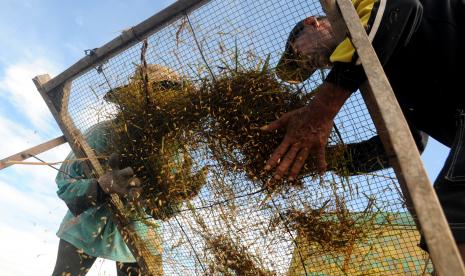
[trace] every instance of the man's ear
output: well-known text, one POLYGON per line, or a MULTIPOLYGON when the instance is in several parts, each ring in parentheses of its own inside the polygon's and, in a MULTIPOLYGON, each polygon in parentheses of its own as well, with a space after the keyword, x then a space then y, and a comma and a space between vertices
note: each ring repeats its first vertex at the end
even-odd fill
POLYGON ((315 16, 312 16, 308 17, 303 21, 304 25, 308 26, 312 26, 316 28, 317 28, 321 25, 320 24, 318 20, 315 16))

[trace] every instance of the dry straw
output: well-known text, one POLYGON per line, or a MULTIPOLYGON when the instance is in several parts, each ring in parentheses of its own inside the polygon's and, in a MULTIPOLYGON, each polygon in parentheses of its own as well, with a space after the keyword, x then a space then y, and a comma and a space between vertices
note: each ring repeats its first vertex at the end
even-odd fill
POLYGON ((301 243, 301 248, 315 255, 322 255, 341 256, 343 260, 341 272, 348 271, 352 255, 357 246, 368 243, 372 239, 376 240, 390 226, 390 218, 385 216, 382 212, 376 209, 373 199, 369 199, 366 208, 359 212, 350 212, 347 207, 343 199, 335 194, 334 206, 331 206, 330 200, 326 201, 321 208, 313 208, 306 206, 302 209, 291 208, 284 213, 272 220, 271 224, 274 231, 278 226, 283 226, 296 232, 301 243))
MULTIPOLYGON (((193 163, 194 154, 203 154, 202 158, 211 158, 228 173, 245 172, 247 177, 263 186, 270 194, 302 185, 301 180, 293 181, 270 181, 270 174, 263 170, 264 164, 274 149, 278 146, 284 135, 283 131, 272 134, 260 132, 260 127, 278 118, 286 112, 305 105, 307 97, 303 97, 300 91, 279 81, 266 62, 257 61, 257 67, 245 69, 238 65, 232 68, 224 68, 223 73, 213 78, 203 78, 199 84, 188 80, 183 80, 171 69, 157 65, 147 65, 144 60, 137 68, 137 72, 126 86, 115 89, 106 95, 106 99, 116 105, 118 112, 111 124, 114 134, 112 150, 121 154, 123 166, 132 166, 136 175, 142 179, 144 190, 144 199, 157 218, 169 218, 183 201, 195 198, 206 181, 208 167, 193 163), (196 151, 200 145, 208 147, 209 153, 196 151)), ((301 176, 313 174, 311 160, 303 168, 301 176)))
MULTIPOLYGON (((266 161, 284 137, 284 129, 271 134, 259 131, 261 127, 275 120, 287 112, 306 105, 312 95, 280 81, 269 67, 269 59, 256 61, 255 66, 243 67, 237 62, 239 58, 234 56, 234 66, 226 66, 220 74, 195 81, 184 79, 171 69, 157 65, 146 65, 143 50, 141 63, 127 85, 116 89, 107 94, 106 99, 115 105, 118 111, 116 117, 111 120, 113 133, 112 150, 121 154, 123 166, 132 166, 136 175, 141 178, 144 191, 142 198, 145 207, 154 218, 166 220, 175 215, 183 204, 197 197, 206 183, 216 181, 212 174, 241 175, 254 183, 270 197, 287 192, 291 188, 302 188, 306 177, 315 175, 312 160, 308 160, 296 181, 272 181, 271 174, 263 170, 266 161)), ((357 214, 348 211, 343 198, 336 197, 329 211, 330 201, 319 209, 289 209, 271 222, 275 226, 283 224, 307 244, 317 246, 321 252, 330 252, 343 255, 348 261, 356 244, 365 242, 370 234, 376 231, 376 218, 378 213, 373 210, 373 202, 363 211, 357 214)), ((208 269, 222 275, 275 275, 260 266, 260 260, 245 247, 235 242, 228 234, 211 235, 204 224, 205 233, 200 233, 205 242, 205 247, 215 261, 208 269)), ((327 161, 330 166, 342 172, 341 164, 347 164, 345 146, 334 146, 328 152, 327 161)))
POLYGON ((191 94, 196 92, 191 83, 181 81, 173 76, 172 71, 164 67, 142 65, 138 67, 139 75, 135 75, 127 85, 113 90, 106 98, 116 105, 118 111, 116 116, 111 122, 113 132, 112 151, 118 152, 122 157, 122 166, 132 166, 136 175, 141 179, 144 190, 142 198, 144 204, 155 218, 166 219, 172 216, 183 201, 194 198, 206 182, 207 168, 199 166, 193 162, 191 152, 195 147, 191 128, 198 118, 190 112, 193 108, 190 99, 191 94))
POLYGON ((266 61, 262 66, 250 69, 242 69, 241 67, 227 68, 213 80, 205 80, 200 89, 202 100, 201 110, 207 110, 210 124, 206 130, 205 137, 215 159, 229 172, 245 172, 248 178, 265 186, 272 192, 282 190, 290 186, 301 186, 299 181, 291 183, 286 181, 276 182, 269 181, 271 175, 263 170, 267 159, 279 144, 284 136, 284 131, 271 134, 260 132, 261 127, 275 120, 285 113, 294 109, 306 105, 301 93, 289 86, 277 80, 273 72, 269 68, 266 61))
POLYGON ((230 275, 245 276, 249 275, 260 276, 272 276, 277 274, 260 267, 257 263, 259 262, 256 257, 248 252, 248 248, 235 243, 231 238, 225 235, 217 235, 215 236, 206 238, 207 250, 211 252, 214 258, 215 262, 210 265, 208 275, 230 275))

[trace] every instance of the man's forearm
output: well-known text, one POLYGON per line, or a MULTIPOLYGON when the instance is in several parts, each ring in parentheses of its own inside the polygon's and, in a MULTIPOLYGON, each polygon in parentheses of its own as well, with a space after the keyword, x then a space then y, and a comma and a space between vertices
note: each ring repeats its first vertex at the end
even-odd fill
POLYGON ((332 119, 335 117, 352 93, 347 89, 329 82, 323 82, 320 86, 318 91, 310 103, 311 108, 321 109, 321 111, 325 112, 325 115, 332 119))

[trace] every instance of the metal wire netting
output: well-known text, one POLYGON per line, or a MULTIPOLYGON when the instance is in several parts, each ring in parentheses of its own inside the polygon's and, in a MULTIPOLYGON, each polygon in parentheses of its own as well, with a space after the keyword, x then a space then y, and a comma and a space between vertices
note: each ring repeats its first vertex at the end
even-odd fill
MULTIPOLYGON (((158 236, 146 239, 148 243, 157 241, 152 254, 162 254, 164 275, 313 275, 404 274, 417 275, 431 271, 429 257, 418 249, 419 235, 412 218, 405 206, 396 177, 390 168, 352 176, 329 171, 321 178, 303 175, 300 187, 291 187, 271 193, 241 169, 227 170, 215 157, 206 141, 188 151, 193 160, 192 171, 196 172, 208 167, 205 182, 196 196, 179 204, 172 215, 160 221, 149 212, 136 220, 140 237, 158 236), (325 230, 340 234, 336 240, 325 230), (353 235, 353 239, 341 239, 341 235, 353 235), (317 214, 311 219, 305 214, 317 214), (152 226, 146 222, 155 222, 152 226)), ((248 1, 211 1, 188 14, 183 14, 169 25, 162 28, 147 39, 148 46, 145 58, 148 64, 158 64, 172 69, 199 89, 205 79, 214 79, 240 64, 244 71, 269 63, 272 69, 280 59, 289 32, 297 22, 311 15, 324 15, 319 2, 298 0, 248 1)), ((133 80, 141 61, 142 41, 73 80, 69 103, 69 112, 75 126, 84 133, 95 125, 113 119, 118 113, 118 107, 103 98, 107 93, 127 85, 133 80)), ((336 118, 329 145, 346 145, 364 141, 377 135, 360 93, 354 93, 336 118)), ((302 85, 288 85, 290 90, 299 92, 301 97, 305 97, 323 81, 326 70, 318 71, 302 85)), ((244 157, 236 152, 240 159, 244 157)))

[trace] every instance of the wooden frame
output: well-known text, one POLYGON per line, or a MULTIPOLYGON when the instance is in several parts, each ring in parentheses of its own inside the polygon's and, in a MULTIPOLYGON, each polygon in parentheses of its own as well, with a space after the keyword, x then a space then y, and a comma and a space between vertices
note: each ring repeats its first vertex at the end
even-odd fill
MULTIPOLYGON (((68 112, 68 103, 71 84, 74 79, 97 65, 136 43, 144 39, 154 32, 192 10, 210 1, 208 0, 180 0, 136 26, 124 31, 121 35, 99 48, 92 50, 91 53, 51 80, 49 75, 37 75, 33 80, 38 90, 47 104, 75 155, 79 158, 87 158, 88 162, 84 162, 86 174, 90 177, 96 177, 103 174, 103 170, 94 153, 85 140, 82 134, 75 126, 68 112)), ((126 215, 124 205, 117 195, 112 195, 109 205, 113 214, 113 219, 124 239, 143 271, 144 275, 163 275, 163 269, 161 255, 155 256, 150 251, 150 244, 156 248, 160 248, 158 235, 149 234, 146 238, 139 235, 134 225, 126 215)))
MULTIPOLYGON (((89 161, 84 161, 86 174, 89 178, 101 176, 104 171, 93 151, 87 143, 82 134, 74 125, 68 113, 68 99, 70 91, 70 82, 66 82, 51 91, 46 91, 43 86, 51 80, 49 75, 41 75, 34 78, 33 80, 38 90, 47 104, 50 110, 65 136, 77 158, 85 158, 89 161), (58 102, 51 99, 51 95, 61 95, 58 102)), ((108 205, 112 211, 113 219, 124 240, 137 260, 145 275, 162 275, 163 270, 161 260, 161 256, 156 256, 151 253, 149 247, 152 238, 155 246, 158 244, 158 237, 146 237, 145 239, 138 234, 134 225, 127 216, 123 203, 117 195, 113 194, 108 205)))
POLYGON ((341 38, 348 34, 359 56, 366 74, 368 82, 361 88, 363 96, 388 155, 392 157, 391 162, 406 198, 407 206, 416 219, 417 226, 422 232, 428 245, 430 255, 438 275, 465 275, 463 263, 437 197, 425 170, 418 151, 406 121, 387 78, 353 5, 350 0, 322 0, 321 2, 331 23, 335 28, 337 38, 341 38))

